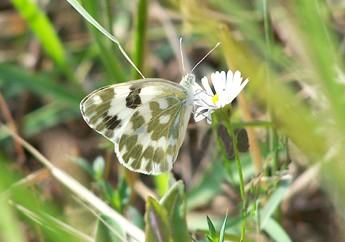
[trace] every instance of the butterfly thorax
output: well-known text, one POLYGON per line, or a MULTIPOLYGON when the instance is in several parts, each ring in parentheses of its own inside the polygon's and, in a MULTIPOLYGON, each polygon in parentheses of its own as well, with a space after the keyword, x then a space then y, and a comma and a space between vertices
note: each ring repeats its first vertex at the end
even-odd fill
POLYGON ((180 85, 184 87, 186 89, 189 99, 188 97, 187 103, 188 103, 192 104, 193 100, 194 93, 193 90, 193 86, 195 83, 195 79, 196 79, 194 74, 188 73, 190 74, 186 74, 182 79, 180 83, 180 85))

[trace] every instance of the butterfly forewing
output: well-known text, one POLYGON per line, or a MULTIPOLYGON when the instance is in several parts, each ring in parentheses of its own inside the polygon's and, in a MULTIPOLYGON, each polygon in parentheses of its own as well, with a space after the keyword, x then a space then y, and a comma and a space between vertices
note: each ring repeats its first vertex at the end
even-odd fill
POLYGON ((108 86, 97 90, 93 92, 83 99, 81 103, 81 111, 84 118, 90 127, 103 135, 115 144, 115 151, 121 163, 130 169, 136 171, 149 174, 158 174, 164 171, 171 169, 172 165, 176 158, 179 149, 182 143, 186 128, 192 108, 191 106, 186 104, 187 94, 186 89, 180 85, 172 82, 160 79, 146 79, 108 86))

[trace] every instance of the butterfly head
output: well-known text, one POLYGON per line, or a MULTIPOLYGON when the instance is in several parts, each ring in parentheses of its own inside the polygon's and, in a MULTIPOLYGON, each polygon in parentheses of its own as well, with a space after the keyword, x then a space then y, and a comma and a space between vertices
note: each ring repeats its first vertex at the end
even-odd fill
POLYGON ((186 74, 182 79, 180 83, 182 86, 189 90, 191 90, 193 86, 195 83, 196 78, 194 74, 190 73, 188 74, 186 74))

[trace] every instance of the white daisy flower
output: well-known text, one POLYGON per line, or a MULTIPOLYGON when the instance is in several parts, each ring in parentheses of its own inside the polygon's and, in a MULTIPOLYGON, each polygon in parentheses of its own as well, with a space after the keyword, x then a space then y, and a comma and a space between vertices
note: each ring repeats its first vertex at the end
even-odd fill
POLYGON ((211 79, 212 85, 214 89, 212 89, 209 82, 207 77, 202 77, 201 82, 203 87, 196 83, 193 86, 194 91, 195 95, 194 100, 194 119, 197 123, 206 117, 207 122, 211 124, 211 115, 214 110, 221 108, 232 102, 239 94, 248 82, 248 79, 244 80, 241 76, 241 73, 237 70, 234 74, 230 69, 226 74, 224 71, 220 72, 215 72, 211 74, 211 79))

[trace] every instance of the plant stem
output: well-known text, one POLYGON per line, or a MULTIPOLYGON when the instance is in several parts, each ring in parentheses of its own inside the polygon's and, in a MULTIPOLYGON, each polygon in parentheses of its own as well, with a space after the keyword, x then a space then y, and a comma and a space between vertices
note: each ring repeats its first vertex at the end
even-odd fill
POLYGON ((113 5, 111 0, 105 0, 105 4, 106 18, 106 22, 107 28, 110 33, 113 33, 113 27, 112 29, 114 20, 113 17, 113 5))
MULTIPOLYGON (((139 0, 138 2, 136 16, 136 21, 134 42, 133 59, 136 66, 137 66, 139 70, 143 71, 143 60, 145 48, 146 32, 147 20, 148 4, 147 0, 139 0)), ((140 78, 141 77, 139 73, 135 70, 133 70, 132 75, 134 79, 140 78)))
POLYGON ((218 122, 224 122, 224 124, 226 128, 232 139, 235 158, 237 168, 240 182, 240 192, 242 203, 242 211, 241 211, 243 219, 242 224, 241 233, 241 237, 240 241, 244 241, 245 239, 246 225, 246 218, 245 214, 246 208, 246 199, 245 188, 243 171, 241 161, 239 156, 239 152, 237 148, 237 139, 235 135, 234 129, 231 122, 230 111, 231 111, 231 107, 230 105, 223 108, 216 110, 215 113, 218 122))
MULTIPOLYGON (((268 68, 269 64, 269 56, 273 56, 272 49, 272 34, 269 17, 268 6, 268 1, 270 0, 262 0, 263 10, 264 27, 265 35, 266 48, 265 65, 265 73, 267 81, 267 90, 268 92, 272 92, 271 87, 271 78, 269 74, 268 68)), ((273 150, 272 165, 272 173, 274 173, 279 169, 278 154, 278 148, 279 144, 278 141, 279 137, 277 131, 273 126, 269 130, 269 148, 272 152, 273 150)), ((268 112, 271 120, 271 122, 273 118, 273 114, 271 105, 268 105, 268 112)))
MULTIPOLYGON (((89 28, 92 35, 95 40, 95 43, 99 50, 100 54, 100 58, 104 65, 109 80, 109 84, 112 84, 125 81, 127 79, 125 74, 123 70, 124 69, 121 64, 116 57, 112 50, 114 46, 111 42, 107 42, 108 40, 104 38, 104 36, 98 30, 91 26, 89 28)), ((89 13, 91 15, 99 19, 99 11, 97 1, 87 0, 82 0, 81 2, 89 13)))

